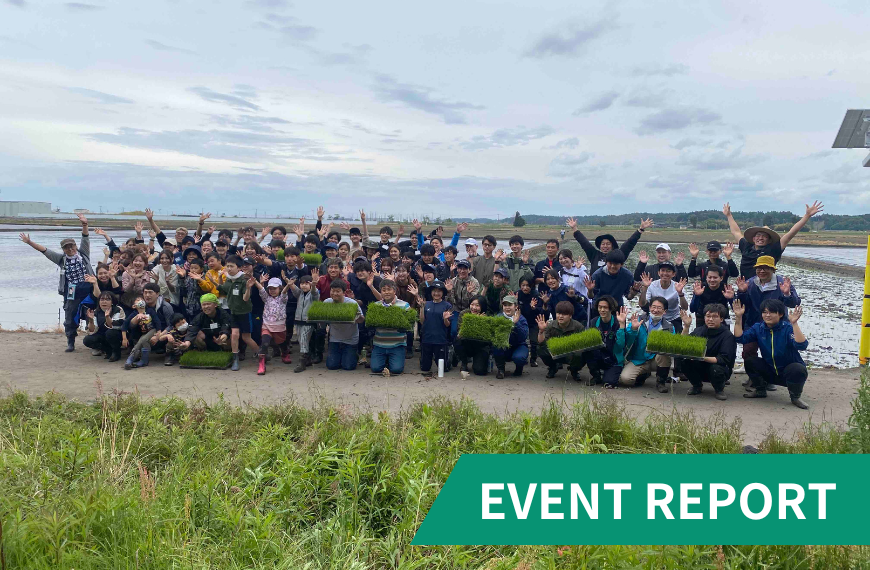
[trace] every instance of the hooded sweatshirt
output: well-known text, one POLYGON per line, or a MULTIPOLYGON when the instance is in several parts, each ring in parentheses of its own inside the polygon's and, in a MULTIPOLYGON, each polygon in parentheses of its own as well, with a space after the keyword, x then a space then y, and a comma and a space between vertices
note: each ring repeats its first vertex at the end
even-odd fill
POLYGON ((728 327, 723 324, 714 329, 710 329, 705 325, 698 326, 690 335, 693 336, 707 338, 707 347, 705 356, 717 358, 717 364, 732 370, 736 358, 737 342, 734 336, 728 327))

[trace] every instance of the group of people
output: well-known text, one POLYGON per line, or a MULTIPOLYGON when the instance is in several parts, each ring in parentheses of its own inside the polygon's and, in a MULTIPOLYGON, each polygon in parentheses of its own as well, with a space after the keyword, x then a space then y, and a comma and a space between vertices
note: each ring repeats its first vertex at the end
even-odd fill
POLYGON ((556 238, 546 240, 544 258, 533 263, 521 235, 509 238, 509 253, 498 248, 494 236, 464 239, 466 258, 459 259, 458 245, 467 224, 459 223, 446 246, 441 225, 427 234, 416 219, 406 240, 404 226, 380 228, 376 237, 369 235, 365 213, 360 211, 361 228, 323 223, 324 208, 318 208, 315 227, 306 232, 304 217, 289 233, 285 227, 228 229, 204 228, 210 214, 202 213, 194 233, 181 226, 168 238, 147 209, 150 241, 143 240, 144 223, 136 223, 137 236, 119 245, 101 228, 93 231, 107 241, 102 262, 92 260, 88 218, 80 214, 81 240, 63 239, 57 253, 21 234, 20 238, 60 268, 58 291, 63 297, 67 352, 73 351, 79 329, 85 327, 84 345, 113 362, 124 358, 127 370, 147 366, 152 354, 164 354, 164 364, 173 365, 186 350, 232 352, 231 370, 238 371, 248 351, 257 358, 257 374, 264 374, 271 357, 291 365, 291 339, 295 330, 300 354, 294 373, 325 361, 329 370, 352 370, 363 364, 375 372, 402 373, 419 339, 420 371, 428 373, 438 361, 480 375, 505 376, 509 362, 516 377, 541 360, 550 379, 564 366, 575 380, 587 366, 591 384, 639 386, 654 374, 658 391, 666 394, 674 377, 690 381, 689 395, 701 394, 704 382, 711 384, 716 398, 724 400, 740 342, 748 378, 745 397, 762 398, 779 385, 787 388, 794 406, 806 408, 801 396, 808 372, 799 352, 808 346, 799 326, 800 298, 788 277, 777 275, 775 267, 788 243, 823 205, 816 201, 784 236, 765 226, 741 230, 727 205, 722 208, 737 244, 708 241, 705 261, 699 261, 700 248, 691 243, 688 269, 682 253, 673 258, 668 243, 657 244, 654 263, 643 251, 633 273, 624 264, 652 220, 646 218, 623 244, 607 233, 590 242, 571 217, 565 222, 587 258, 577 257, 556 238), (467 314, 485 314, 513 321, 508 346, 502 349, 457 334, 467 314), (658 330, 708 339, 704 358, 681 358, 647 351, 648 333, 658 330), (365 327, 365 316, 372 303, 413 309, 420 315, 415 331, 365 327), (548 339, 579 333, 587 328, 600 330, 604 347, 554 358, 546 347, 548 339), (314 302, 355 304, 357 317, 351 322, 314 322, 307 315, 314 302), (640 310, 631 314, 625 302, 637 297, 640 310), (739 266, 731 259, 736 246, 741 255, 739 266))

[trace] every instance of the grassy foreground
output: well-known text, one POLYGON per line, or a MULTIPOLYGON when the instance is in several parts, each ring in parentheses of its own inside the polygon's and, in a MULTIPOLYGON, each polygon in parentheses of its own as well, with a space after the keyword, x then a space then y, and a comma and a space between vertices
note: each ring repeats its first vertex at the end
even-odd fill
MULTIPOLYGON (((221 400, 213 405, 176 399, 142 400, 135 396, 105 396, 93 404, 74 403, 52 392, 34 400, 20 392, 0 400, 0 561, 8 568, 289 568, 525 568, 853 568, 870 566, 870 547, 734 547, 728 546, 412 547, 408 544, 461 453, 741 453, 740 422, 727 423, 719 416, 705 422, 688 413, 653 415, 639 423, 611 398, 594 398, 572 406, 553 402, 538 415, 495 416, 481 412, 471 400, 438 400, 416 405, 398 416, 357 414, 325 402, 312 411, 289 402, 261 408, 240 408, 221 400)), ((760 448, 762 453, 850 453, 870 450, 870 388, 864 375, 848 433, 809 424, 793 442, 768 437, 760 448)))

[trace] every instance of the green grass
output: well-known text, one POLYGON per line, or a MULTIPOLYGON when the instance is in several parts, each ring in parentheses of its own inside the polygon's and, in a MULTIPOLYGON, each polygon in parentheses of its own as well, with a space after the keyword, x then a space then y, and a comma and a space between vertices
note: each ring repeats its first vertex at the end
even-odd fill
POLYGON ((672 334, 668 332, 659 330, 649 332, 647 343, 647 352, 673 354, 694 357, 701 357, 705 356, 707 342, 706 338, 676 334, 672 334))
MULTIPOLYGON (((48 569, 173 568, 343 569, 348 568, 504 569, 621 568, 668 569, 699 568, 863 568, 870 564, 869 547, 807 546, 506 546, 447 546, 413 547, 408 544, 459 457, 467 453, 741 453, 740 419, 726 420, 723 414, 704 420, 688 412, 656 413, 638 421, 614 398, 595 398, 572 404, 551 400, 536 414, 518 413, 502 415, 483 413, 472 400, 434 400, 413 405, 396 415, 365 410, 353 415, 345 406, 322 401, 311 410, 289 402, 260 407, 234 407, 221 398, 212 404, 171 399, 143 400, 133 395, 103 395, 94 403, 79 403, 52 392, 34 399, 21 392, 0 399, 0 516, 4 562, 8 568, 48 569)), ((773 432, 761 445, 761 453, 844 453, 854 450, 852 437, 825 424, 808 426, 793 440, 780 440, 773 432)))
POLYGON ((409 307, 405 309, 395 306, 386 307, 378 303, 370 303, 366 313, 365 325, 368 327, 375 327, 404 330, 408 330, 412 329, 417 320, 417 311, 409 307))
POLYGON ((328 303, 321 301, 317 301, 311 304, 308 314, 308 319, 316 321, 351 322, 356 319, 358 305, 355 303, 328 303))
POLYGON ((194 367, 225 368, 229 366, 232 359, 232 353, 223 351, 207 351, 191 350, 184 353, 179 360, 179 364, 182 366, 194 367))
POLYGON ((321 255, 317 253, 310 254, 302 253, 301 257, 305 265, 318 268, 323 260, 321 255))
POLYGON ((546 341, 547 348, 552 356, 558 356, 567 353, 601 345, 604 343, 599 329, 591 328, 575 334, 559 337, 553 337, 546 341))
POLYGON ((489 342, 491 342, 495 348, 507 348, 509 345, 509 338, 513 325, 512 321, 503 317, 492 317, 484 315, 477 315, 470 313, 466 313, 463 317, 458 333, 458 337, 489 342))

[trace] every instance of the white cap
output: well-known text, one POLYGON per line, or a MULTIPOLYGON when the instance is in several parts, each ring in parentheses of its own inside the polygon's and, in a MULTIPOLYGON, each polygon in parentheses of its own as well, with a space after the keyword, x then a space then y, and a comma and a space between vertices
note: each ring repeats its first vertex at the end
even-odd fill
POLYGON ((272 277, 274 278, 270 278, 268 282, 267 287, 282 287, 282 280, 276 277, 272 277))
POLYGON ((670 246, 666 243, 661 243, 656 246, 656 250, 662 249, 667 251, 671 251, 671 250, 670 246))
POLYGON ((478 244, 475 238, 468 238, 467 240, 466 238, 464 245, 467 246, 477 246, 478 244))

